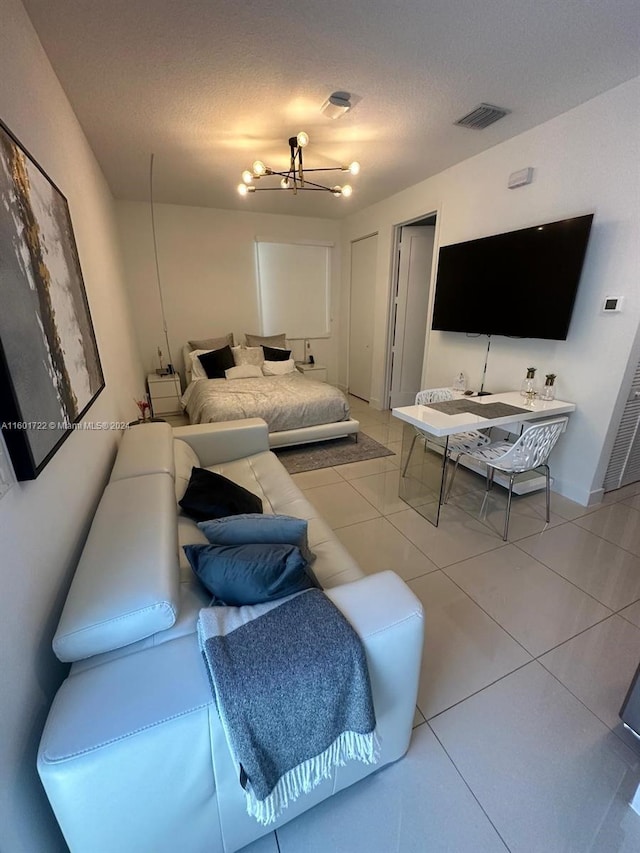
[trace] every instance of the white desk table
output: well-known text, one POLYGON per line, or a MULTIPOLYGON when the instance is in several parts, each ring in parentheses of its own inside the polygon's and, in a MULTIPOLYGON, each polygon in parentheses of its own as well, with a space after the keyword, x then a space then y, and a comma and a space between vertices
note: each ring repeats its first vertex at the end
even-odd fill
POLYGON ((427 406, 415 405, 392 409, 392 415, 402 421, 435 438, 444 439, 441 470, 439 480, 429 496, 409 482, 411 474, 401 477, 399 496, 413 507, 436 526, 438 525, 440 509, 444 499, 444 491, 448 438, 451 435, 469 430, 487 429, 491 427, 504 427, 520 424, 529 421, 550 418, 575 411, 575 404, 561 400, 545 401, 536 398, 529 402, 518 392, 506 392, 498 394, 467 398, 475 404, 484 405, 495 403, 501 403, 516 407, 523 411, 499 417, 487 417, 467 412, 456 414, 447 414, 427 406))

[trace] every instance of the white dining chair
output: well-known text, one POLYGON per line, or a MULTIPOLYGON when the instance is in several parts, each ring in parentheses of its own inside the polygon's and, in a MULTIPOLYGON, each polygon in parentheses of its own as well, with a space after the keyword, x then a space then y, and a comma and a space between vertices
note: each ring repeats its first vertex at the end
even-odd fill
POLYGON ((485 464, 487 469, 487 481, 485 499, 493 485, 495 470, 503 471, 509 478, 508 493, 503 540, 507 541, 514 480, 518 474, 541 468, 545 471, 546 505, 546 523, 550 522, 550 471, 547 462, 551 452, 561 434, 566 428, 568 417, 559 417, 524 425, 523 433, 515 442, 495 441, 477 449, 460 453, 452 472, 449 490, 452 486, 461 455, 467 455, 485 464))
MULTIPOLYGON (((403 468, 402 476, 405 477, 417 438, 422 438, 426 444, 430 443, 442 449, 446 448, 447 460, 458 462, 461 454, 469 453, 491 442, 489 436, 480 431, 472 430, 454 434, 448 437, 448 443, 443 439, 434 436, 414 426, 415 433, 412 440, 408 455, 403 468)), ((415 399, 415 405, 427 405, 431 403, 444 402, 455 399, 451 388, 433 388, 419 391, 415 399)), ((442 491, 445 504, 453 482, 453 477, 447 491, 446 482, 446 466, 443 475, 442 491)))

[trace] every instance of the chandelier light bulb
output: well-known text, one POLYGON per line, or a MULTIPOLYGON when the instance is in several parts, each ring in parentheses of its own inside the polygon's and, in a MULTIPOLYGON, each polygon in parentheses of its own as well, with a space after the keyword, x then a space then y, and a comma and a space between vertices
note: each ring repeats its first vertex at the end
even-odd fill
POLYGON ((302 131, 297 134, 296 140, 300 148, 304 148, 309 142, 309 137, 307 133, 302 131))
POLYGON ((359 162, 355 161, 354 161, 349 165, 348 170, 354 176, 359 174, 361 168, 359 162))
POLYGON ((266 167, 264 163, 260 160, 256 160, 253 164, 252 168, 254 176, 263 176, 266 172, 266 167))
POLYGON ((342 191, 341 193, 343 197, 347 197, 347 198, 351 196, 353 191, 351 186, 347 184, 342 187, 342 191))
POLYGON ((331 189, 332 194, 337 197, 339 197, 342 193, 342 188, 338 184, 331 189))
POLYGON ((282 189, 289 189, 290 187, 290 182, 288 177, 283 177, 280 182, 280 185, 282 189))
POLYGON ((242 196, 246 196, 248 192, 248 188, 246 184, 242 183, 238 185, 237 189, 238 193, 242 196))
POLYGON ((242 173, 242 179, 245 184, 250 184, 253 180, 254 176, 252 172, 248 170, 244 170, 242 173))

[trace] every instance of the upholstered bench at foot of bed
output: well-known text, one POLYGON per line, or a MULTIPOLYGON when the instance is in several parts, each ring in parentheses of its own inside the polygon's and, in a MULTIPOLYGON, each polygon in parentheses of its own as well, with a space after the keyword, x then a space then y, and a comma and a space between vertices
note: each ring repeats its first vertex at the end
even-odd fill
POLYGON ((305 444, 353 435, 357 439, 360 425, 358 421, 350 418, 349 420, 323 424, 296 429, 269 433, 269 445, 273 448, 305 444))

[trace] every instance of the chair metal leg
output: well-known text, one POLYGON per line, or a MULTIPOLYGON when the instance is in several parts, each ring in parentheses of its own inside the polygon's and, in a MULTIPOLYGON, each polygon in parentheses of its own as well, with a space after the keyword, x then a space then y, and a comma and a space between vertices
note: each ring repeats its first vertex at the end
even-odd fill
POLYGON ((541 467, 545 468, 546 486, 546 523, 549 524, 550 520, 550 470, 548 464, 543 464, 541 467))
POLYGON ((513 486, 515 474, 511 474, 509 478, 509 482, 508 495, 505 519, 505 525, 504 530, 503 541, 507 541, 510 516, 511 503, 512 499, 513 486))
POLYGON ((406 473, 409 463, 416 441, 419 436, 419 432, 416 432, 413 437, 409 452, 402 473, 402 477, 406 477, 406 473))

